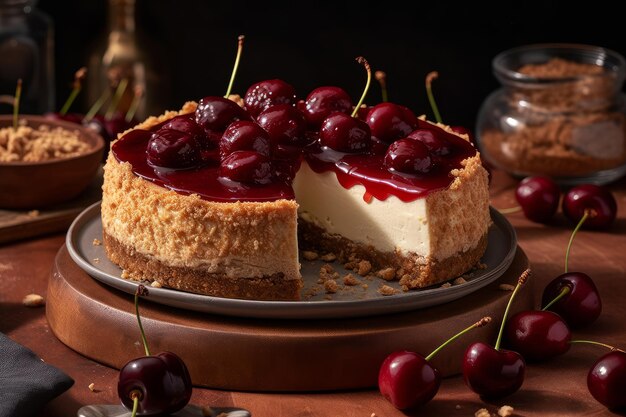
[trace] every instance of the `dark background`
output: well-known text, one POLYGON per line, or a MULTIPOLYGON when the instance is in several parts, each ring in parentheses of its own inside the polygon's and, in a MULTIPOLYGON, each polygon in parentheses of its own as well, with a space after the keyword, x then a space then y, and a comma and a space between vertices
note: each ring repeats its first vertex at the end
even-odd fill
MULTIPOLYGON (((136 0, 136 19, 140 38, 155 61, 151 66, 164 80, 161 86, 166 96, 157 106, 162 110, 179 108, 186 100, 196 100, 207 95, 223 95, 229 79, 239 33, 247 37, 234 91, 243 94, 250 84, 269 78, 281 78, 293 85, 302 99, 314 88, 324 85, 341 85, 357 102, 365 82, 365 72, 354 60, 359 54, 365 56, 375 70, 384 70, 387 74, 390 100, 406 105, 418 113, 432 117, 424 86, 424 76, 435 69, 440 73, 433 86, 444 122, 473 127, 481 102, 499 85, 491 72, 491 61, 496 54, 510 48, 527 44, 553 42, 581 43, 607 47, 626 55, 626 24, 612 2, 584 3, 584 7, 568 2, 465 2, 458 4, 447 1, 415 2, 319 2, 313 1, 284 3, 184 0, 136 0)), ((107 0, 39 0, 39 8, 51 16, 55 24, 57 101, 59 108, 67 96, 74 72, 86 64, 89 55, 107 32, 107 0)), ((373 103, 380 101, 380 89, 374 81, 366 102, 373 103)), ((84 112, 89 106, 84 92, 73 110, 84 112)))

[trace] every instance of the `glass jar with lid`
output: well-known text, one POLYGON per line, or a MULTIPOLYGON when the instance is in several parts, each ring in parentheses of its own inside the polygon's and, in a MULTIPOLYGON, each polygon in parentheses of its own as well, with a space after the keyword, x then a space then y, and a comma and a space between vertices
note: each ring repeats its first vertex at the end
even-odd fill
POLYGON ((615 180, 626 174, 626 100, 622 90, 626 69, 626 60, 619 53, 602 47, 573 44, 536 44, 511 49, 498 54, 492 61, 493 73, 503 86, 488 96, 481 106, 476 125, 477 144, 482 156, 488 163, 517 177, 546 174, 562 185, 585 183, 604 184, 615 180))

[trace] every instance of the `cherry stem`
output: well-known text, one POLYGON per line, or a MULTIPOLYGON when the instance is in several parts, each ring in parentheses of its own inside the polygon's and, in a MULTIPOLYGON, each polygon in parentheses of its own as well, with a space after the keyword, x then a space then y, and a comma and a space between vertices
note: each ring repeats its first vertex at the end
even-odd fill
POLYGON ((114 113, 118 106, 122 96, 124 93, 128 84, 128 78, 124 78, 120 80, 113 97, 105 115, 105 120, 109 120, 113 117, 114 113))
POLYGON ((82 67, 75 73, 72 90, 71 90, 70 94, 59 112, 61 115, 65 115, 67 113, 81 90, 81 82, 85 75, 87 71, 86 67, 82 67))
POLYGON ((512 302, 518 291, 525 283, 530 275, 530 269, 526 269, 520 276, 516 285, 510 297, 503 315, 501 324, 495 346, 494 345, 495 350, 499 350, 503 334, 503 332, 506 321, 512 302))
POLYGON ((388 96, 386 80, 386 73, 383 71, 376 71, 375 73, 375 77, 377 81, 378 81, 381 88, 382 103, 383 102, 387 102, 388 100, 388 96))
POLYGON ((446 341, 433 351, 424 359, 429 362, 437 353, 450 343, 469 331, 475 328, 482 327, 486 325, 492 321, 491 317, 487 316, 482 318, 482 319, 461 331, 446 341))
POLYGON ((143 89, 137 85, 134 89, 134 95, 133 99, 125 116, 126 123, 132 121, 139 106, 141 99, 143 95, 143 89))
POLYGON ((513 207, 501 209, 498 209, 498 211, 502 214, 510 214, 518 212, 521 210, 521 206, 517 206, 513 207))
POLYGON ((146 356, 150 356, 150 353, 145 334, 142 324, 139 312, 139 296, 146 296, 149 294, 147 289, 144 285, 139 285, 136 290, 134 298, 136 314, 137 319, 146 355, 146 356))
POLYGON ((571 292, 571 290, 569 286, 564 286, 556 297, 544 307, 543 306, 542 311, 546 311, 547 310, 554 304, 571 292))
POLYGON ((14 130, 17 130, 18 126, 18 118, 20 102, 22 89, 22 80, 20 77, 17 81, 13 105, 13 126, 14 130))
POLYGON ((624 352, 624 350, 615 347, 607 344, 595 341, 585 340, 570 340, 569 343, 571 344, 575 343, 584 344, 590 344, 600 346, 607 348, 612 351, 615 351, 624 352))
POLYGON ((364 57, 360 56, 356 58, 356 61, 364 66, 367 72, 367 82, 360 99, 352 112, 351 117, 356 117, 360 107, 363 103, 369 89, 371 81, 371 68, 367 60, 364 57))
POLYGON ((438 123, 442 123, 442 119, 437 106, 434 96, 432 92, 432 81, 438 77, 438 71, 433 71, 428 73, 425 81, 427 94, 429 102, 435 117, 435 119, 438 123))
POLYGON ((87 122, 91 120, 98 112, 106 101, 110 96, 110 90, 107 88, 100 96, 98 99, 92 106, 86 114, 84 118, 83 117, 83 121, 87 122))
POLYGON ((230 96, 231 92, 234 82, 236 74, 238 68, 243 47, 243 42, 246 36, 242 35, 239 35, 238 40, 238 47, 235 61, 233 69, 226 93, 224 98, 228 98, 230 96))
POLYGON ((130 394, 130 398, 133 400, 133 407, 131 415, 131 417, 136 417, 138 409, 139 401, 141 397, 141 392, 137 390, 133 390, 130 394))
POLYGON ((568 263, 570 251, 572 244, 573 241, 576 234, 588 217, 590 217, 591 213, 591 209, 585 209, 584 213, 582 217, 576 226, 571 235, 569 241, 566 251, 565 260, 565 273, 569 272, 568 271, 568 263))

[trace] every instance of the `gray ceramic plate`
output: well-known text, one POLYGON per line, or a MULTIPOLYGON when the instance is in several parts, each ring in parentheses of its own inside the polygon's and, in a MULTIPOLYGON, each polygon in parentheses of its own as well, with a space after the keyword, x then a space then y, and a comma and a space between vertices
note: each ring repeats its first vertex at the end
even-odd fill
MULTIPOLYGON (((339 290, 333 294, 327 294, 318 282, 320 268, 324 262, 301 260, 304 284, 302 301, 263 301, 221 298, 190 293, 164 288, 150 288, 149 300, 169 306, 209 313, 252 318, 306 319, 359 317, 400 312, 428 307, 452 301, 474 292, 497 279, 507 270, 515 255, 517 244, 515 231, 506 218, 491 208, 492 225, 488 235, 488 247, 481 261, 488 268, 474 271, 465 277, 466 282, 448 287, 439 286, 399 293, 389 296, 379 295, 378 288, 383 282, 376 278, 368 279, 354 274, 361 282, 357 285, 344 287, 339 279, 339 290)), ((102 227, 100 215, 100 202, 84 210, 73 222, 68 231, 66 242, 71 257, 88 275, 110 286, 133 295, 139 283, 121 278, 121 269, 106 258, 103 245, 94 245, 94 239, 102 240, 102 227)), ((349 272, 336 262, 332 267, 343 276, 349 272)), ((399 290, 398 282, 384 283, 399 290)))

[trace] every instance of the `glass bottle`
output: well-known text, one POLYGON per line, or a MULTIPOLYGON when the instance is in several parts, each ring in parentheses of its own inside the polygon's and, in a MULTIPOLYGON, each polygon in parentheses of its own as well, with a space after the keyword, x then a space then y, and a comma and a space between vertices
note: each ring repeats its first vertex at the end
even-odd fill
MULTIPOLYGON (((121 81, 125 87, 115 110, 122 115, 126 114, 131 106, 137 106, 134 114, 136 120, 141 120, 149 115, 162 113, 162 86, 164 73, 156 74, 152 62, 151 49, 136 31, 135 11, 136 7, 135 0, 108 0, 108 29, 106 38, 98 48, 90 55, 87 75, 88 81, 88 99, 91 106, 108 91, 110 104, 121 81), (135 99, 139 100, 133 104, 135 99)), ((105 114, 108 105, 105 105, 100 113, 105 114)))
POLYGON ((484 100, 479 112, 476 127, 477 143, 482 157, 492 165, 517 177, 540 175, 550 176, 560 185, 573 185, 587 182, 601 184, 616 180, 626 173, 626 96, 621 92, 626 72, 626 61, 620 54, 602 47, 573 44, 535 44, 507 50, 496 56, 492 63, 493 73, 503 86, 484 100))
MULTIPOLYGON (((54 75, 54 29, 52 20, 48 15, 36 8, 37 0, 0 0, 0 96, 6 99, 14 95, 18 79, 22 79, 23 87, 20 108, 20 112, 26 114, 41 114, 54 110, 55 100, 54 75)), ((8 104, 8 100, 2 99, 0 103, 0 113, 12 113, 12 104, 8 104)))

